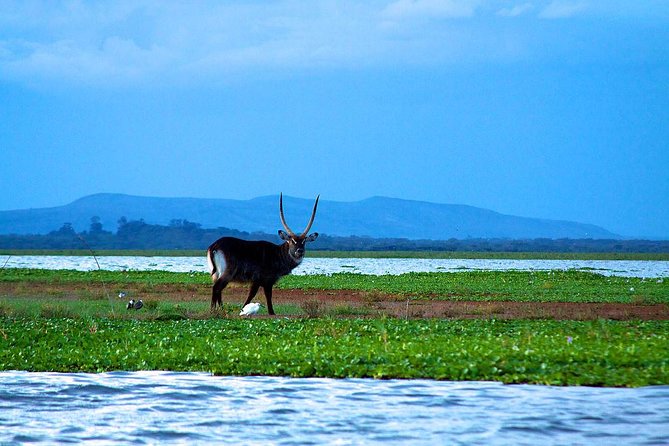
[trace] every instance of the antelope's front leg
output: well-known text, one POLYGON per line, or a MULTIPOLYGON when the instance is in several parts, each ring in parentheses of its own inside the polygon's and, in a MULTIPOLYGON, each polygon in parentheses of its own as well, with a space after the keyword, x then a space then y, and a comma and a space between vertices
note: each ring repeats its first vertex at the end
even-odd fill
POLYGON ((242 306, 242 308, 243 308, 251 302, 257 293, 260 287, 260 283, 253 282, 249 291, 248 297, 242 306))

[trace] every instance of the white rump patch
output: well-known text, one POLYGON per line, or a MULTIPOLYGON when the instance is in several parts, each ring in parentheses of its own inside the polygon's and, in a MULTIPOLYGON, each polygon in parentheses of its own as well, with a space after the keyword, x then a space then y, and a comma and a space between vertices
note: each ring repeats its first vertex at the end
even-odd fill
POLYGON ((208 264, 210 269, 212 280, 216 281, 226 269, 226 262, 224 254, 220 251, 216 250, 207 254, 207 258, 208 264))

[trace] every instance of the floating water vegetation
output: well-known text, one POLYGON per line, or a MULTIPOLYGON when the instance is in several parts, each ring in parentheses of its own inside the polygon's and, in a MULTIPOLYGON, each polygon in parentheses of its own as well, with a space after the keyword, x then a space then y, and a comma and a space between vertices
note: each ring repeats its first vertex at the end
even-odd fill
POLYGON ((555 321, 438 320, 358 319, 230 319, 145 321, 102 319, 71 319, 57 314, 47 318, 0 318, 0 370, 101 372, 115 370, 151 370, 206 371, 226 375, 275 375, 301 377, 429 378, 443 380, 490 380, 508 383, 530 383, 560 385, 639 386, 669 383, 669 322, 555 321))

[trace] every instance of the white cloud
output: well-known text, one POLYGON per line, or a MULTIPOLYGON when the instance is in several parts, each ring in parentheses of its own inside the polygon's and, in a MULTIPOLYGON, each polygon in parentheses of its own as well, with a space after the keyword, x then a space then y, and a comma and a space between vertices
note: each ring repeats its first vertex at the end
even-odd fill
MULTIPOLYGON (((81 83, 96 85, 141 85, 158 81, 166 83, 224 81, 229 77, 268 72, 275 69, 292 71, 335 67, 354 68, 372 66, 427 64, 439 65, 508 60, 524 57, 542 45, 536 34, 529 37, 527 28, 501 23, 509 17, 550 18, 570 17, 587 10, 588 14, 606 15, 608 4, 582 0, 398 0, 372 0, 365 2, 338 0, 251 2, 224 1, 176 2, 160 0, 119 0, 113 2, 6 0, 0 10, 0 79, 32 84, 81 83)), ((615 7, 616 14, 630 14, 629 9, 615 7)))
POLYGON ((539 17, 549 19, 555 19, 568 18, 576 15, 582 12, 586 9, 586 5, 582 2, 567 1, 561 0, 554 0, 540 12, 539 17))
POLYGON ((0 78, 36 83, 54 81, 85 82, 96 85, 113 85, 143 82, 197 81, 222 78, 251 71, 260 72, 275 68, 291 70, 308 68, 369 66, 373 64, 431 62, 466 55, 467 38, 452 38, 452 32, 437 23, 429 26, 414 22, 416 18, 466 17, 473 15, 477 1, 444 1, 424 0, 392 2, 353 2, 326 0, 306 3, 287 0, 269 3, 259 2, 222 2, 176 3, 145 0, 137 2, 90 3, 86 2, 16 2, 11 14, 0 14, 0 26, 8 30, 0 35, 0 78), (394 28, 385 26, 390 18, 403 25, 394 28))
POLYGON ((515 5, 511 7, 507 7, 500 9, 497 13, 497 15, 508 17, 516 17, 524 14, 534 9, 534 5, 531 3, 523 3, 521 4, 515 5))
POLYGON ((387 19, 395 19, 414 18, 418 17, 425 18, 448 18, 469 17, 473 15, 477 6, 480 2, 479 1, 455 0, 397 0, 387 6, 382 13, 387 19))
POLYGON ((4 75, 11 78, 26 78, 37 84, 50 79, 64 79, 75 83, 104 84, 123 84, 145 79, 156 74, 169 63, 169 57, 158 48, 144 49, 137 46, 134 41, 113 36, 105 39, 99 47, 86 47, 73 40, 60 40, 48 43, 18 42, 4 43, 4 47, 9 49, 2 58, 0 66, 4 75))

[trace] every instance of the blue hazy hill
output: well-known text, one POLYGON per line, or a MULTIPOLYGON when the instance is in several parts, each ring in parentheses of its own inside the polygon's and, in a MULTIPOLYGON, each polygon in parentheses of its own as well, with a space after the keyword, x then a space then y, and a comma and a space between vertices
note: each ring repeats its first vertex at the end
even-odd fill
MULTIPOLYGON (((512 216, 472 206, 434 203, 382 197, 373 197, 359 201, 343 202, 321 199, 312 231, 339 236, 359 236, 419 239, 509 238, 514 239, 541 238, 588 238, 599 239, 620 237, 599 226, 576 222, 512 216)), ((46 208, 0 211, 0 234, 44 234, 59 228, 66 222, 71 223, 76 231, 87 230, 93 216, 99 217, 104 229, 115 232, 120 218, 135 220, 143 219, 146 223, 168 225, 173 220, 186 220, 200 224, 205 228, 225 227, 244 231, 274 233, 281 228, 278 206, 278 196, 266 196, 248 200, 146 197, 118 194, 97 194, 84 197, 64 206, 46 208)), ((287 222, 295 232, 301 232, 305 227, 313 206, 313 199, 284 197, 284 208, 287 222)))

